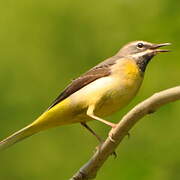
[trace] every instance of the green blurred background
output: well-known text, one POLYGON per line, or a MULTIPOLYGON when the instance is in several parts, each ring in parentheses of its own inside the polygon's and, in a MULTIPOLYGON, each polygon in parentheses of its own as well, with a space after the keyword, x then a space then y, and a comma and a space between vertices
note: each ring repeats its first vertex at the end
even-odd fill
MULTIPOLYGON (((1 111, 0 139, 23 127, 31 122, 43 112, 70 81, 101 61, 117 52, 121 46, 130 41, 137 40, 145 40, 158 43, 171 42, 172 53, 163 54, 155 57, 148 67, 142 88, 136 97, 129 106, 107 119, 117 121, 130 109, 136 104, 158 91, 179 85, 180 77, 180 0, 153 0, 149 1, 137 0, 114 0, 86 1, 78 0, 74 1, 66 0, 33 0, 29 1, 19 0, 7 0, 0 3, 0 79, 1 86, 0 91, 0 107, 1 111)), ((180 108, 180 101, 163 107, 156 113, 145 117, 131 130, 131 139, 125 138, 117 150, 118 158, 110 157, 98 174, 97 180, 172 180, 180 179, 180 108)), ((64 180, 68 179, 89 159, 98 143, 95 138, 78 124, 74 124, 49 130, 38 134, 12 147, 0 155, 0 180, 44 180, 55 179, 64 180)), ((106 137, 110 128, 100 123, 94 121, 89 123, 101 136, 106 137)))

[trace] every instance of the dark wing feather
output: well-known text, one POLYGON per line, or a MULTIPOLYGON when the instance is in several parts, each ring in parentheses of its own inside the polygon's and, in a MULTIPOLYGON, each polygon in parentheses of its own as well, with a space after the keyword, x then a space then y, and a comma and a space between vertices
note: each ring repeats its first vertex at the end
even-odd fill
POLYGON ((60 102, 74 93, 85 86, 99 78, 104 77, 110 75, 111 72, 110 67, 111 65, 115 64, 115 61, 120 58, 118 57, 112 57, 94 67, 78 78, 72 81, 70 85, 66 87, 64 91, 59 95, 48 109, 48 110, 50 109, 60 102))

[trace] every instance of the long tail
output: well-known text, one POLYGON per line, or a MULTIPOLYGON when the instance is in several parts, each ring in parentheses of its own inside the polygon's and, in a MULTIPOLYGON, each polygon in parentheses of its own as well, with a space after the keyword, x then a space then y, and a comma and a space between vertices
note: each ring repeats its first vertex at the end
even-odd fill
MULTIPOLYGON (((20 130, 16 132, 10 136, 1 141, 0 142, 0 150, 3 150, 16 143, 30 136, 43 130, 44 130, 55 127, 56 126, 64 125, 70 123, 71 123, 71 121, 67 121, 68 118, 71 118, 71 114, 69 112, 69 101, 68 99, 66 100, 65 98, 65 100, 61 102, 58 106, 51 109, 42 114, 42 115, 29 125, 20 130), (65 118, 63 117, 66 117, 66 120, 64 120, 65 118), (58 107, 61 106, 61 108, 58 107)), ((70 111, 71 113, 71 110, 70 111)))
POLYGON ((16 143, 36 133, 37 131, 36 127, 35 129, 33 125, 29 125, 20 130, 16 132, 10 136, 1 141, 0 142, 0 150, 3 150, 16 143))

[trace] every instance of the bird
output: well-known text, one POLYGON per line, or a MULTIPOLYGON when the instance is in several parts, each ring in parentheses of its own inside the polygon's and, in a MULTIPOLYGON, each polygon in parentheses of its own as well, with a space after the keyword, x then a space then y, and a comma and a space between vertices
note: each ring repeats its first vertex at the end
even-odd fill
POLYGON ((87 121, 96 120, 109 126, 113 129, 118 125, 104 119, 104 117, 108 116, 121 109, 129 103, 135 96, 141 86, 146 68, 151 59, 156 55, 163 52, 169 52, 169 50, 161 49, 162 47, 170 45, 170 43, 164 43, 158 44, 140 40, 131 42, 125 45, 113 56, 105 60, 89 70, 76 79, 71 82, 58 97, 57 97, 46 111, 30 124, 9 136, 1 141, 0 142, 0 150, 3 150, 20 141, 41 131, 58 126, 66 125, 74 123, 79 123, 91 132, 101 143, 102 139, 87 125, 87 121))

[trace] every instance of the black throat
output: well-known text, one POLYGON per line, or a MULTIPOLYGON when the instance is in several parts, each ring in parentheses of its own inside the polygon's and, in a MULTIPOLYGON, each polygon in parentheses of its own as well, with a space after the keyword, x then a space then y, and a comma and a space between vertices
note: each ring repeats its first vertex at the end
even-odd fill
POLYGON ((147 54, 149 55, 144 55, 136 60, 136 63, 141 71, 144 72, 145 72, 147 66, 149 62, 152 58, 154 55, 155 54, 147 54))

